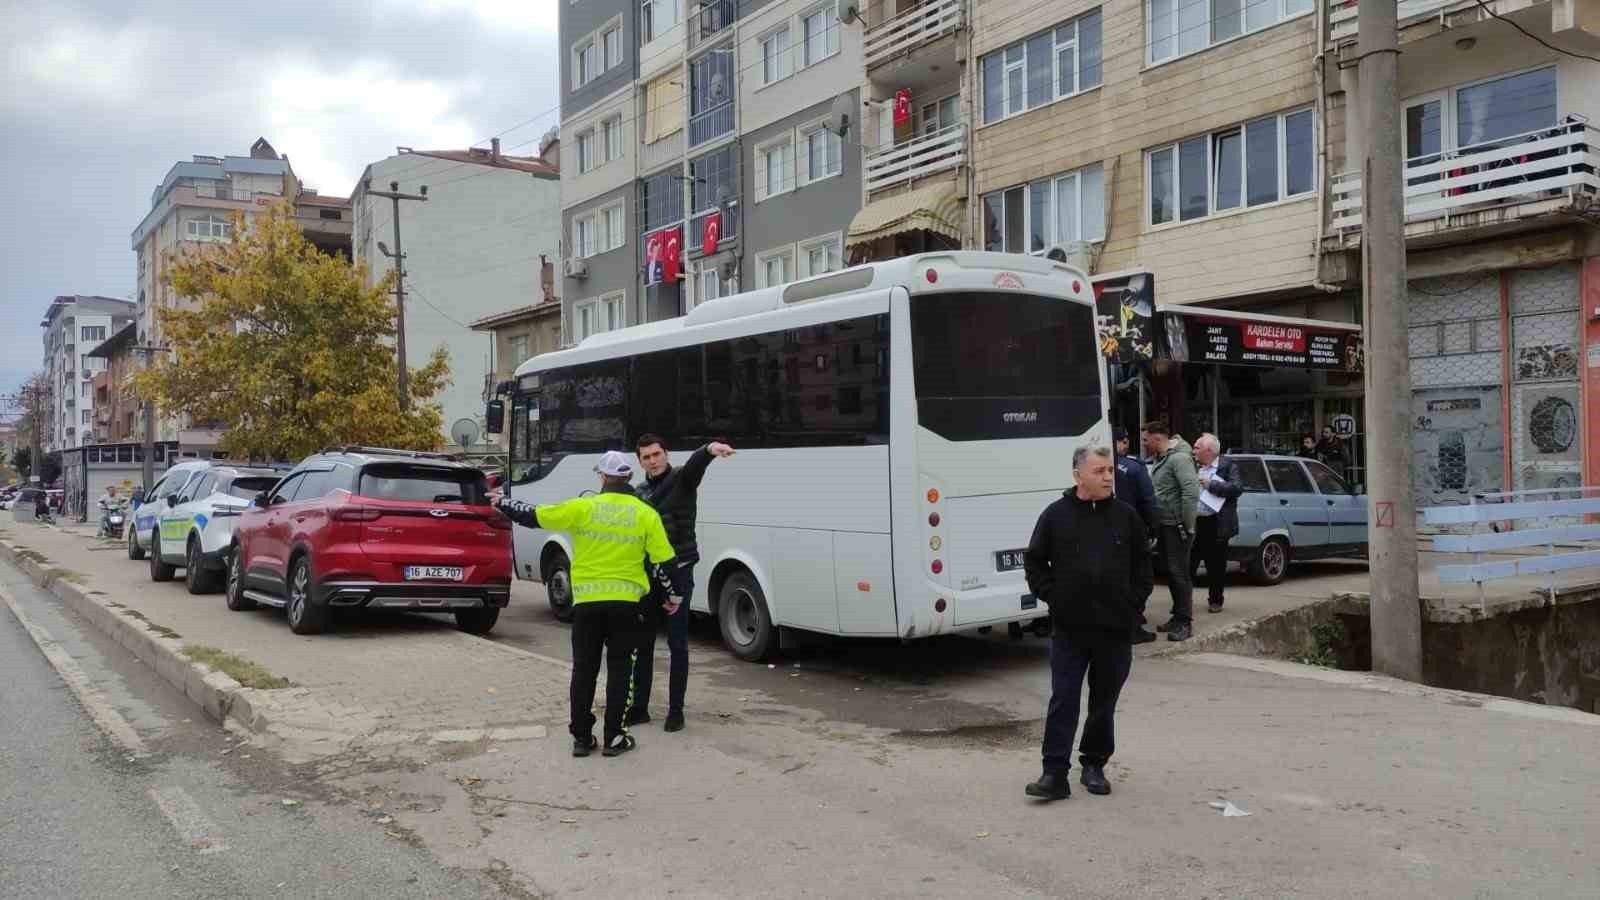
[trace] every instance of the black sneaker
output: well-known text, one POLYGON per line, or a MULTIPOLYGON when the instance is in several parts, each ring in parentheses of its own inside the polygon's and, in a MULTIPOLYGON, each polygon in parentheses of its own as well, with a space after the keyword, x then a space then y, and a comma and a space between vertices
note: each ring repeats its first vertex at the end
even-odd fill
POLYGON ((575 738, 572 751, 573 757, 585 757, 589 756, 598 743, 592 734, 579 738, 575 738))
POLYGON ((1071 794, 1068 772, 1063 771, 1045 771, 1037 781, 1028 784, 1025 788, 1025 794, 1030 797, 1048 801, 1052 801, 1069 798, 1071 794))
POLYGON ((1224 602, 1220 600, 1208 601, 1208 612, 1214 614, 1222 612, 1224 607, 1224 602))
POLYGON ((1156 629, 1159 632, 1167 632, 1171 630, 1175 624, 1175 620, 1169 619, 1168 621, 1157 626, 1156 629))
POLYGON ((663 729, 666 732, 678 732, 683 730, 684 726, 684 717, 682 711, 670 711, 665 721, 663 729))
POLYGON ((1111 787, 1104 774, 1102 766, 1085 765, 1082 769, 1080 781, 1091 794, 1100 795, 1107 795, 1111 793, 1111 787))
POLYGON ((1141 627, 1134 629, 1131 641, 1134 645, 1157 641, 1158 635, 1141 627))
POLYGON ((635 749, 637 745, 635 739, 630 735, 622 734, 612 739, 602 750, 602 755, 606 757, 616 757, 635 749))
POLYGON ((1175 642, 1188 641, 1192 636, 1192 626, 1186 622, 1182 624, 1176 624, 1167 630, 1167 640, 1175 642))
POLYGON ((631 710, 626 716, 623 723, 629 727, 646 724, 652 721, 647 709, 642 708, 631 710))

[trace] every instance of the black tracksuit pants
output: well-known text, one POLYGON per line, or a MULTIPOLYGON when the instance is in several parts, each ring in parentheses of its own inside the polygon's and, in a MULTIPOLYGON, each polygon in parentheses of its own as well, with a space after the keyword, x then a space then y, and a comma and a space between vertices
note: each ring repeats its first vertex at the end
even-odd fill
POLYGON ((616 601, 577 603, 573 608, 572 647, 573 668, 570 689, 570 733, 577 739, 592 735, 596 719, 592 709, 603 654, 607 672, 604 741, 608 744, 618 735, 626 733, 624 719, 633 689, 633 660, 643 628, 643 606, 638 602, 616 601))
POLYGON ((1085 631, 1068 632, 1057 627, 1051 638, 1050 659, 1052 690, 1047 712, 1042 752, 1044 771, 1069 771, 1073 739, 1078 725, 1083 685, 1088 682, 1088 707, 1079 749, 1081 765, 1104 766, 1115 750, 1114 716, 1117 700, 1131 670, 1132 648, 1126 634, 1085 631))

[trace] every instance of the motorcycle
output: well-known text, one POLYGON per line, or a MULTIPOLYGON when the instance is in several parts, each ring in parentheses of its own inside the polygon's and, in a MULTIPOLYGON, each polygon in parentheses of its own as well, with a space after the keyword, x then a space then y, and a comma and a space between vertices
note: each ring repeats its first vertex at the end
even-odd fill
POLYGON ((100 535, 121 541, 124 533, 126 519, 123 505, 119 503, 102 507, 102 514, 100 524, 100 535))

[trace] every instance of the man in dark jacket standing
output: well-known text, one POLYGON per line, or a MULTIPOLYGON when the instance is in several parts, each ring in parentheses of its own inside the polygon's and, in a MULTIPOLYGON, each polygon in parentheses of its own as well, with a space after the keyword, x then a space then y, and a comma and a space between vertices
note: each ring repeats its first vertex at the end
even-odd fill
POLYGON ((1143 524, 1134 508, 1113 497, 1114 459, 1110 447, 1080 447, 1074 455, 1073 468, 1076 486, 1042 512, 1023 559, 1028 588, 1049 605, 1053 629, 1050 654, 1052 686, 1043 743, 1043 774, 1025 788, 1028 796, 1054 801, 1070 796, 1070 755, 1076 730, 1083 682, 1089 682, 1088 713, 1080 746, 1081 782, 1090 793, 1103 795, 1112 792, 1103 770, 1114 750, 1113 718, 1117 699, 1131 668, 1131 637, 1137 618, 1137 600, 1151 590, 1152 573, 1143 524))
POLYGON ((1243 492, 1243 484, 1236 463, 1221 454, 1220 442, 1214 435, 1207 433, 1200 436, 1193 445, 1200 494, 1197 513, 1194 551, 1191 558, 1191 576, 1196 573, 1201 562, 1205 563, 1209 613, 1220 613, 1224 605, 1224 591, 1229 541, 1239 532, 1237 499, 1243 492))
MULTIPOLYGON (((652 594, 653 604, 666 619, 669 654, 669 705, 664 730, 672 733, 684 728, 683 709, 688 670, 687 636, 690 613, 688 600, 693 586, 693 568, 699 559, 695 530, 698 488, 712 459, 733 456, 735 451, 728 444, 714 441, 695 451, 681 469, 672 466, 662 437, 648 433, 637 439, 637 455, 647 477, 636 493, 659 513, 676 555, 673 563, 688 586, 684 604, 671 612, 660 609, 663 598, 659 589, 652 594)), ((639 660, 636 668, 634 701, 628 713, 628 725, 649 723, 648 705, 653 684, 653 655, 656 637, 654 621, 639 646, 639 660)))
MULTIPOLYGON (((1130 437, 1125 429, 1117 428, 1113 434, 1116 452, 1115 496, 1135 508, 1144 524, 1151 543, 1155 542, 1159 534, 1160 521, 1152 483, 1147 469, 1139 459, 1131 454, 1130 437)), ((1149 596, 1148 592, 1138 598, 1138 623, 1133 633, 1134 644, 1151 642, 1157 639, 1156 634, 1145 629, 1145 612, 1149 596)))

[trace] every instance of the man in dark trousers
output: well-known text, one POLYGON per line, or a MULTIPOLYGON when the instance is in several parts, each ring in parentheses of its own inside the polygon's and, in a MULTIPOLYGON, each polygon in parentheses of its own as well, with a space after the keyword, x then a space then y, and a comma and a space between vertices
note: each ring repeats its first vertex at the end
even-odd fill
POLYGON ((1191 559, 1191 576, 1196 575, 1201 562, 1205 565, 1209 613, 1220 613, 1223 609, 1229 541, 1239 532, 1237 499, 1243 492, 1243 485, 1237 465, 1221 453, 1220 443, 1214 434, 1201 434, 1194 444, 1194 454, 1198 483, 1201 490, 1197 511, 1195 543, 1191 559))
MULTIPOLYGON (((1152 484, 1148 471, 1142 462, 1131 454, 1131 442, 1127 430, 1119 427, 1113 432, 1116 454, 1115 495, 1121 500, 1135 507, 1145 525, 1149 539, 1148 546, 1153 547, 1159 533, 1159 517, 1152 484)), ((1143 627, 1146 621, 1144 614, 1149 597, 1148 593, 1138 599, 1138 623, 1133 634, 1133 642, 1137 644, 1156 641, 1157 635, 1143 627)))
MULTIPOLYGON (((644 434, 637 441, 636 450, 647 479, 638 489, 638 496, 658 511, 676 555, 672 565, 687 585, 683 605, 669 612, 663 606, 660 590, 653 594, 651 604, 666 621, 669 653, 669 707, 663 730, 676 733, 684 727, 683 711, 688 671, 687 637, 690 614, 688 607, 693 585, 693 569, 699 558, 695 529, 697 514, 697 491, 712 459, 731 457, 735 451, 726 443, 714 441, 695 451, 681 468, 672 467, 663 438, 655 434, 644 434)), ((648 708, 653 682, 653 655, 656 638, 656 621, 652 619, 640 645, 636 669, 634 701, 628 715, 628 724, 633 725, 650 722, 648 708)))
POLYGON ((1171 618, 1156 629, 1167 632, 1169 641, 1184 641, 1192 638, 1192 589, 1190 555, 1196 524, 1199 489, 1190 445, 1180 437, 1173 435, 1164 422, 1152 421, 1141 426, 1141 440, 1150 463, 1150 473, 1161 522, 1159 548, 1162 555, 1172 599, 1171 618))
POLYGON ((600 492, 551 505, 536 506, 502 498, 496 507, 518 525, 568 532, 572 541, 573 627, 571 632, 573 663, 570 687, 570 732, 574 739, 573 756, 587 757, 595 747, 593 703, 603 650, 607 674, 603 755, 612 758, 636 747, 624 721, 633 687, 637 647, 645 620, 641 602, 651 589, 649 565, 653 564, 657 583, 667 594, 665 609, 670 614, 686 603, 688 584, 674 562, 674 555, 659 515, 637 497, 629 483, 635 466, 621 451, 604 452, 595 470, 600 476, 600 492))
POLYGON ((1027 796, 1053 801, 1070 796, 1070 757, 1079 715, 1079 703, 1084 681, 1089 683, 1088 713, 1080 745, 1081 782, 1090 793, 1103 795, 1112 792, 1103 769, 1114 750, 1114 715, 1116 702, 1130 669, 1138 597, 1148 595, 1153 579, 1144 524, 1134 508, 1113 497, 1114 461, 1110 447, 1080 447, 1073 456, 1074 487, 1042 512, 1023 558, 1028 588, 1049 605, 1053 629, 1050 652, 1052 687, 1045 726, 1042 776, 1025 787, 1027 796))

